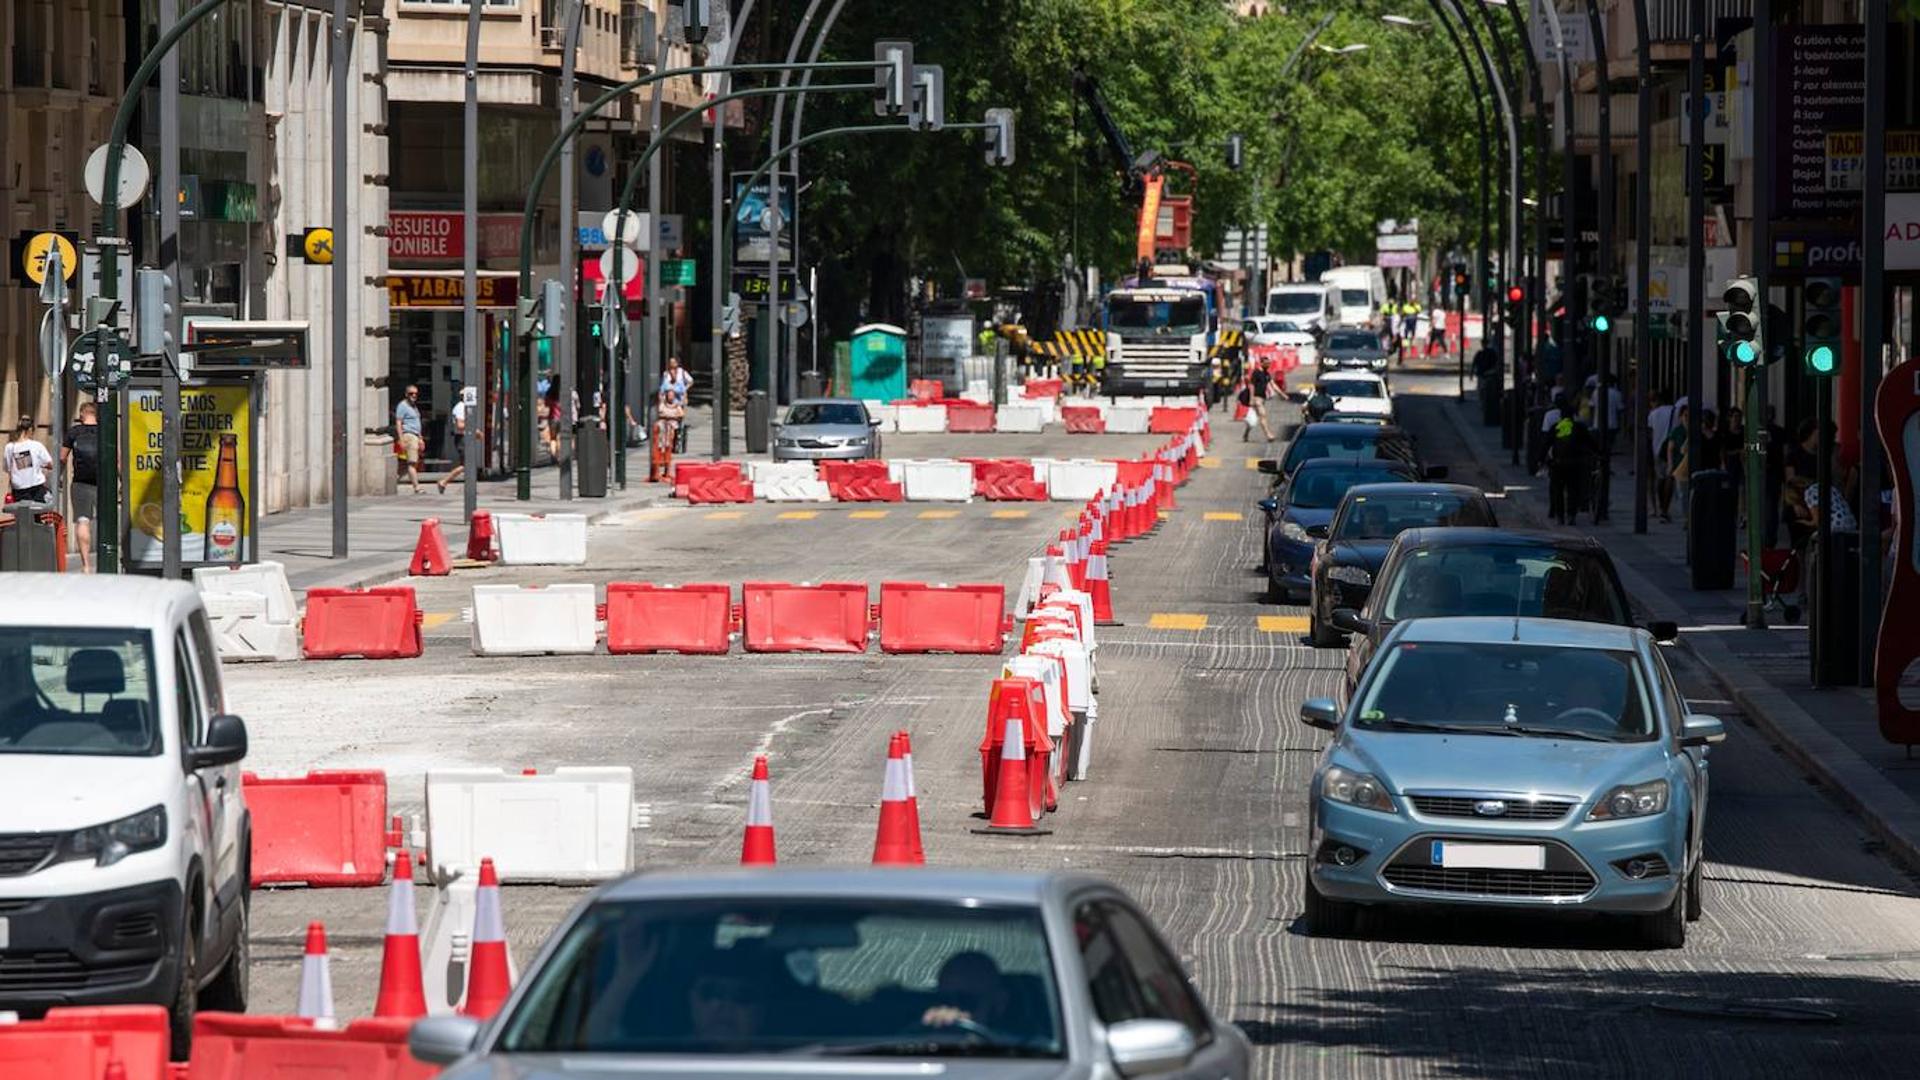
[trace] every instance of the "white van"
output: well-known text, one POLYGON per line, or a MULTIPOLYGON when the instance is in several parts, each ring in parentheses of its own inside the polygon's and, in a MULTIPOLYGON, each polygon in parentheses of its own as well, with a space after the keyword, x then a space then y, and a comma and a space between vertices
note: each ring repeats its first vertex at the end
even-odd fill
POLYGON ((1277 285, 1267 293, 1265 314, 1289 318, 1303 329, 1317 334, 1337 325, 1339 316, 1336 290, 1323 283, 1302 283, 1277 285))
POLYGON ((1321 281, 1337 290, 1338 325, 1380 329, 1382 309, 1388 298, 1385 276, 1380 267, 1371 265, 1351 265, 1330 269, 1322 274, 1321 281))
POLYGON ((0 956, 20 959, 16 978, 0 963, 0 1009, 32 1016, 61 1005, 156 1004, 169 1008, 175 1056, 185 1053, 196 1008, 244 1011, 248 997, 250 824, 237 764, 248 751, 245 725, 226 711, 219 658, 200 598, 189 585, 135 577, 0 573, 0 876, 0 956))

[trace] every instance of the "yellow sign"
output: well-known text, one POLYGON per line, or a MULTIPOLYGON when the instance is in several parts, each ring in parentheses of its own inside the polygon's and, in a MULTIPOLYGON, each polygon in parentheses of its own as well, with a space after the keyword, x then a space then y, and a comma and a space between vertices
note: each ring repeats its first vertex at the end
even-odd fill
POLYGON ((78 258, 74 244, 62 234, 51 232, 40 232, 31 237, 25 248, 23 256, 23 268, 28 278, 36 285, 44 284, 48 259, 51 251, 58 247, 64 280, 71 280, 78 267, 78 258))
POLYGON ((306 261, 320 265, 330 265, 334 260, 334 234, 330 228, 318 227, 309 229, 304 233, 303 246, 306 261))
MULTIPOLYGON (((180 510, 181 558, 186 563, 240 563, 254 559, 250 388, 241 384, 181 388, 180 510)), ((160 566, 165 525, 162 508, 161 401, 159 390, 148 388, 131 393, 127 419, 128 440, 125 455, 129 513, 129 559, 138 566, 160 566)))

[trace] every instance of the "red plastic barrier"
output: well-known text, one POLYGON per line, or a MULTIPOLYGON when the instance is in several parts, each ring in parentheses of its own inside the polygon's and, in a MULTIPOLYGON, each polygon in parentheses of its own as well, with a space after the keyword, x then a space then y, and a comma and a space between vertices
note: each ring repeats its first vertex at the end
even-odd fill
POLYGON ((852 461, 823 461, 819 463, 819 478, 826 483, 833 498, 840 501, 903 501, 904 492, 890 480, 887 464, 883 460, 865 459, 852 461))
POLYGON ((943 383, 938 380, 915 379, 909 383, 909 394, 914 401, 928 403, 936 402, 944 396, 945 389, 943 383))
POLYGON ((43 1020, 0 1024, 0 1076, 12 1080, 69 1080, 106 1077, 109 1066, 118 1063, 127 1080, 168 1080, 169 1029, 167 1011, 159 1006, 140 1006, 58 1007, 49 1010, 43 1020))
POLYGON ((689 497, 689 490, 694 481, 741 480, 746 477, 740 463, 727 461, 709 462, 682 460, 674 463, 673 470, 674 496, 685 499, 689 497))
POLYGON ((952 433, 986 433, 994 431, 995 410, 992 405, 961 399, 951 399, 945 402, 947 413, 947 432, 952 433))
POLYGON ((251 881, 253 885, 303 883, 312 886, 364 886, 381 884, 385 876, 387 792, 384 772, 376 770, 310 772, 304 776, 265 779, 250 772, 242 773, 242 791, 252 818, 251 881))
POLYGON ((416 1060, 407 1050, 406 1039, 413 1020, 394 1018, 355 1020, 336 1030, 317 1030, 310 1019, 280 1016, 254 1016, 225 1013, 201 1013, 195 1018, 192 1054, 187 1075, 192 1080, 425 1080, 439 1073, 439 1068, 416 1060))
POLYGON ((1060 413, 1067 433, 1105 433, 1106 423, 1098 408, 1091 406, 1061 406, 1060 413))
POLYGON ((371 659, 411 658, 422 655, 421 616, 414 589, 409 586, 391 586, 363 590, 316 588, 308 590, 302 642, 303 655, 309 659, 360 657, 371 659))
POLYGON ((936 652, 998 654, 1002 649, 1002 631, 1006 589, 1000 584, 932 585, 923 583, 883 582, 880 587, 880 642, 883 653, 913 653, 936 652))
POLYGON ((743 642, 748 652, 864 652, 870 623, 866 583, 797 584, 749 582, 742 585, 744 619, 743 642))
POLYGON ((674 587, 647 583, 609 582, 606 593, 607 648, 610 654, 672 652, 686 654, 724 654, 730 650, 731 592, 728 584, 690 584, 674 587))
POLYGON ((701 476, 690 481, 685 497, 690 504, 749 503, 754 501, 753 485, 741 475, 727 476, 701 476))
POLYGON ((1028 379, 1022 389, 1022 396, 1029 399, 1058 398, 1064 390, 1064 380, 1058 379, 1039 379, 1028 379))
POLYGON ((1199 409, 1195 407, 1179 407, 1159 406, 1150 411, 1149 432, 1157 434, 1185 434, 1199 416, 1199 409))

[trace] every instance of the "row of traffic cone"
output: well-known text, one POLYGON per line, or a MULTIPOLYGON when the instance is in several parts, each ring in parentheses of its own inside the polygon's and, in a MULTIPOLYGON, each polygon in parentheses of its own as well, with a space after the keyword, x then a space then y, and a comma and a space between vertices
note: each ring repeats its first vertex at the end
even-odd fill
MULTIPOLYGON (((427 1014, 411 855, 403 850, 398 854, 391 887, 380 977, 373 1016, 413 1019, 427 1014)), ((480 865, 465 996, 459 1010, 462 1015, 485 1019, 495 1014, 508 996, 511 979, 497 871, 491 858, 483 858, 480 865)), ((308 925, 295 1015, 330 1024, 336 1018, 324 925, 316 920, 308 925)))
MULTIPOLYGON (((882 799, 872 859, 873 865, 921 865, 925 863, 916 790, 913 777, 910 733, 900 730, 890 736, 882 790, 882 799)), ((743 865, 770 865, 777 862, 775 835, 771 807, 770 772, 766 755, 757 755, 751 773, 747 817, 740 860, 743 865)))

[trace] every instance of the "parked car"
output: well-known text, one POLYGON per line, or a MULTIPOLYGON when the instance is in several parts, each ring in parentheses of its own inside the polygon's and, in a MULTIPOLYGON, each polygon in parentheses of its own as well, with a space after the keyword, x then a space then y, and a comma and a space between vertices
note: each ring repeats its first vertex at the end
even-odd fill
POLYGON ((226 709, 218 653, 197 591, 187 584, 135 577, 9 573, 0 579, 0 803, 0 1009, 35 1016, 54 1006, 153 1004, 169 1009, 174 1056, 186 1054, 196 1008, 244 1011, 248 999, 250 827, 237 765, 247 752, 246 726, 226 709))
POLYGON ((1268 316, 1247 319, 1242 326, 1249 354, 1259 356, 1281 349, 1293 349, 1299 365, 1303 367, 1317 363, 1318 338, 1305 323, 1291 318, 1268 316))
POLYGON ((773 460, 840 460, 874 458, 881 456, 881 441, 877 420, 869 415, 862 400, 821 398, 797 400, 791 404, 781 422, 775 425, 772 452, 773 460))
MULTIPOLYGON (((1593 537, 1493 528, 1420 528, 1399 533, 1385 556, 1363 609, 1335 608, 1328 617, 1334 628, 1350 634, 1345 686, 1350 694, 1379 645, 1397 623, 1416 617, 1475 615, 1562 618, 1624 626, 1634 626, 1631 605, 1605 546, 1593 537)), ((1648 624, 1658 641, 1677 638, 1677 627, 1668 621, 1648 624)))
POLYGON ((1362 609, 1393 540, 1407 529, 1443 527, 1497 527, 1497 522, 1491 503, 1481 491, 1468 485, 1427 483, 1364 484, 1350 488, 1332 518, 1327 535, 1317 544, 1311 562, 1310 643, 1325 648, 1342 644, 1346 635, 1332 627, 1331 616, 1336 608, 1362 609))
POLYGON ((1394 406, 1384 379, 1371 371, 1350 371, 1328 372, 1315 380, 1311 392, 1323 394, 1332 399, 1334 413, 1346 416, 1364 416, 1391 419, 1394 414, 1394 406))
POLYGON ((1265 552, 1269 602, 1298 603, 1309 599, 1310 569, 1317 540, 1327 535, 1328 526, 1348 489, 1360 485, 1416 480, 1420 474, 1412 464, 1397 460, 1359 460, 1339 458, 1323 458, 1306 461, 1294 472, 1282 490, 1260 502, 1267 525, 1265 552))
POLYGON ((1330 331, 1323 341, 1319 356, 1320 367, 1324 370, 1355 368, 1377 372, 1386 370, 1388 357, 1378 330, 1343 328, 1330 331))
POLYGON ((1250 1045, 1237 1028, 1216 1018, 1200 999, 1173 951, 1126 894, 1100 879, 1080 875, 861 868, 665 871, 632 876, 590 895, 552 936, 492 1023, 452 1015, 421 1020, 411 1031, 411 1051, 424 1062, 448 1064, 447 1080, 684 1075, 794 1077, 874 1076, 877 1072, 951 1077, 1246 1077, 1250 1045))
POLYGON ((1725 738, 1721 720, 1687 713, 1683 696, 1651 636, 1641 629, 1575 621, 1508 616, 1417 619, 1396 625, 1344 714, 1328 698, 1310 699, 1301 708, 1303 722, 1335 733, 1318 761, 1309 792, 1310 853, 1304 891, 1304 918, 1312 934, 1352 934, 1362 906, 1433 904, 1626 914, 1651 947, 1678 948, 1702 910, 1702 869, 1708 790, 1708 746, 1725 738))

